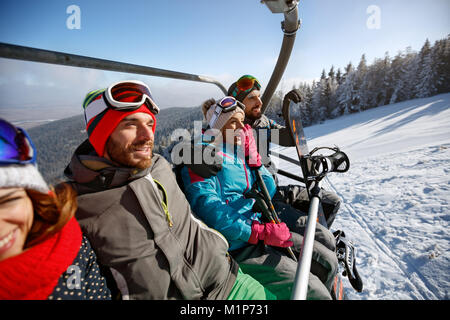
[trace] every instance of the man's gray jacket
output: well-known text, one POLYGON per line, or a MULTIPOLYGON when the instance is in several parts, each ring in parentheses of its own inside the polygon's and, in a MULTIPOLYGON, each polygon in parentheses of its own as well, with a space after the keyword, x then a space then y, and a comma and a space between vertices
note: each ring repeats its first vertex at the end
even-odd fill
POLYGON ((135 169, 114 167, 103 158, 99 158, 87 139, 75 152, 65 172, 71 183, 78 193, 78 209, 76 217, 94 249, 97 255, 99 264, 110 269, 117 285, 124 299, 226 299, 235 281, 238 267, 228 254, 228 243, 221 234, 205 225, 194 217, 189 205, 178 185, 169 163, 163 157, 154 154, 150 168, 139 171, 135 169))

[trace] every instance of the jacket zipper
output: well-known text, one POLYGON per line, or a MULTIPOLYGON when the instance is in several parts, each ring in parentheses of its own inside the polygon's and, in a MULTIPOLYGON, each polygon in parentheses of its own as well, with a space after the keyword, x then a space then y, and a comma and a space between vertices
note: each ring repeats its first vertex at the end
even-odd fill
POLYGON ((168 222, 169 227, 173 227, 173 223, 172 218, 169 212, 167 203, 167 193, 165 189, 160 182, 155 179, 152 180, 157 184, 158 187, 163 193, 164 198, 163 199, 161 203, 168 222))

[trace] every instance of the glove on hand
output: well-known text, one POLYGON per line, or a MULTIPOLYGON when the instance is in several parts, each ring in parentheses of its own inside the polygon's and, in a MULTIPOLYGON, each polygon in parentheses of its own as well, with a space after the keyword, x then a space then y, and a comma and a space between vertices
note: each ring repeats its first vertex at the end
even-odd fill
POLYGON ((250 125, 246 124, 242 130, 240 130, 241 139, 242 147, 244 148, 244 152, 247 163, 251 168, 260 168, 262 165, 261 161, 261 157, 258 152, 254 136, 253 135, 253 130, 250 125))
POLYGON ((217 102, 213 99, 215 98, 211 98, 203 102, 202 107, 203 114, 207 114, 206 113, 212 105, 213 105, 217 102))
POLYGON ((294 89, 290 91, 285 95, 284 99, 289 99, 293 101, 294 103, 298 103, 302 101, 303 99, 303 97, 299 89, 294 89))
POLYGON ((291 247, 294 242, 288 241, 292 236, 288 228, 285 223, 276 224, 272 223, 261 224, 255 220, 252 225, 252 232, 248 242, 252 244, 256 244, 260 240, 264 240, 264 243, 267 245, 279 247, 291 247))

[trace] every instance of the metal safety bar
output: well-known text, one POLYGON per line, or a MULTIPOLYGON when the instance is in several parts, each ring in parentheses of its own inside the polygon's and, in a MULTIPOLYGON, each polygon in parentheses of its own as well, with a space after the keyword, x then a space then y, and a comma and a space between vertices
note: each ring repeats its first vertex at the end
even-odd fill
POLYGON ((4 43, 0 43, 0 57, 11 59, 23 60, 37 62, 55 64, 69 66, 95 69, 138 74, 150 76, 154 76, 193 81, 215 84, 225 95, 227 91, 223 85, 218 81, 206 76, 191 74, 132 64, 102 59, 65 53, 34 48, 4 43))

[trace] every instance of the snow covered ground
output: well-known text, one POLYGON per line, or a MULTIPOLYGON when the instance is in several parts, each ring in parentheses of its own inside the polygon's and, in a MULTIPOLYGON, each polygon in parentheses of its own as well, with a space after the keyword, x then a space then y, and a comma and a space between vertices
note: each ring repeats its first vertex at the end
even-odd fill
MULTIPOLYGON (((406 299, 450 299, 450 293, 450 125, 450 93, 422 99, 417 99, 369 110, 361 113, 343 116, 305 129, 309 149, 318 146, 339 146, 349 157, 351 162, 350 171, 341 174, 331 173, 324 184, 324 188, 334 190, 344 201, 332 227, 332 231, 340 229, 355 243, 358 269, 364 281, 364 290, 360 294, 352 289, 346 278, 344 282, 350 299, 387 299, 391 300, 406 299)), ((293 172, 299 169, 294 165, 275 158, 280 168, 293 172)), ((295 148, 274 147, 274 150, 296 158, 295 148)), ((281 184, 297 183, 279 175, 281 184)))

